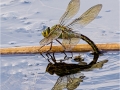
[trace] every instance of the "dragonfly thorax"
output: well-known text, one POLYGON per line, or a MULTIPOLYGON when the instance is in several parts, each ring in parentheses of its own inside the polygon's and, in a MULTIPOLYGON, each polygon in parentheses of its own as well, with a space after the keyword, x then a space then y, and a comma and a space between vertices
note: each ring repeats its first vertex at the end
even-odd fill
POLYGON ((42 32, 42 35, 45 37, 49 36, 50 33, 55 30, 59 30, 63 32, 61 34, 58 38, 62 39, 60 38, 64 39, 63 38, 65 39, 66 37, 66 39, 71 38, 80 38, 80 34, 74 32, 74 30, 73 32, 71 28, 64 26, 63 26, 59 24, 52 26, 51 28, 49 27, 45 30, 42 32))
POLYGON ((57 24, 53 26, 52 25, 51 30, 54 30, 59 29, 63 31, 64 30, 70 29, 68 27, 58 24, 57 24))
MULTIPOLYGON (((55 30, 59 30, 58 29, 61 31, 66 31, 71 29, 65 26, 59 25, 61 24, 57 24, 51 27, 52 28, 49 27, 43 31, 42 30, 42 35, 45 37, 47 37, 50 33, 51 32, 55 30)), ((60 34, 60 36, 61 36, 61 35, 60 34)))
POLYGON ((59 24, 56 25, 55 24, 52 28, 51 26, 51 31, 59 29, 61 31, 62 31, 61 35, 57 38, 62 39, 76 38, 80 38, 80 34, 74 32, 74 30, 73 32, 71 28, 64 26, 63 26, 59 24))

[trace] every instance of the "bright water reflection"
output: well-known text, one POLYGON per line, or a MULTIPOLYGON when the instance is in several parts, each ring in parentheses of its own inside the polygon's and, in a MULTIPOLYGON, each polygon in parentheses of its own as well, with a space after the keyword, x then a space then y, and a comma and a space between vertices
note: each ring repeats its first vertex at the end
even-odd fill
MULTIPOLYGON (((77 90, 119 90, 119 69, 120 65, 119 60, 119 54, 118 50, 117 52, 113 51, 115 52, 108 52, 103 54, 105 55, 100 56, 98 60, 99 64, 98 63, 88 70, 86 71, 79 71, 81 70, 76 71, 75 69, 72 69, 78 73, 72 73, 71 75, 61 76, 57 76, 56 73, 54 75, 50 75, 50 74, 46 72, 46 68, 48 64, 48 61, 46 60, 41 56, 37 54, 29 55, 18 55, 14 56, 10 55, 4 56, 3 54, 1 57, 1 90, 51 90, 53 87, 53 90, 56 90, 56 87, 65 88, 71 88, 77 90), (109 62, 105 63, 107 59, 108 61, 109 62), (97 68, 95 69, 93 71, 93 68, 97 68)), ((82 62, 90 63, 93 58, 93 55, 91 55, 88 53, 81 53, 82 58, 84 58, 84 62, 83 60, 82 62)), ((76 64, 78 65, 79 63, 75 61, 73 59, 71 60, 67 60, 64 62, 68 64, 65 65, 76 64)), ((59 63, 62 63, 58 61, 61 59, 63 59, 64 55, 59 53, 55 54, 55 56, 59 63)), ((62 68, 67 70, 67 65, 65 69, 65 67, 60 66, 59 69, 62 68)), ((74 53, 74 57, 78 55, 78 53, 74 53)), ((55 65, 51 59, 52 64, 50 65, 55 65)), ((72 54, 67 53, 68 56, 72 54)))

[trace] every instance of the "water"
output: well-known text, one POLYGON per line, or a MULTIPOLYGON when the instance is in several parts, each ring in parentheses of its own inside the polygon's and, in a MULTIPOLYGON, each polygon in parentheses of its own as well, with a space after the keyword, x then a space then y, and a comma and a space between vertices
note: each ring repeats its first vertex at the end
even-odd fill
MULTIPOLYGON (((1 90, 51 90, 54 86, 58 78, 60 77, 56 75, 57 74, 52 75, 47 72, 46 73, 46 68, 49 62, 42 57, 41 55, 37 54, 33 54, 31 55, 2 55, 1 58, 1 90)), ((82 71, 78 73, 77 74, 81 76, 85 76, 82 80, 84 81, 79 83, 81 84, 75 89, 78 90, 119 90, 119 76, 120 70, 119 72, 120 67, 119 56, 120 56, 118 51, 111 52, 108 52, 103 55, 99 57, 98 62, 105 60, 108 60, 108 62, 104 64, 102 68, 99 69, 99 68, 89 71, 82 71)), ((88 63, 92 60, 92 55, 89 54, 89 52, 87 53, 80 53, 83 58, 85 59, 84 61, 88 63)), ((56 60, 62 59, 61 56, 64 57, 64 55, 60 53, 58 53, 54 56, 58 59, 56 60)), ((76 63, 75 61, 71 60, 66 60, 67 63, 76 63)), ((78 55, 78 53, 74 53, 74 56, 78 55)), ((68 53, 66 54, 69 56, 72 54, 68 53)), ((66 82, 68 81, 63 81, 66 82)), ((52 60, 51 61, 52 63, 52 60)))
MULTIPOLYGON (((1 37, 1 47, 5 47, 26 46, 34 46, 39 45, 39 41, 44 37, 40 33, 47 27, 51 27, 59 22, 59 18, 61 17, 65 10, 70 0, 61 0, 63 1, 57 0, 1 0, 0 7, 1 5, 1 11, 0 15, 1 19, 1 29, 0 33, 1 37), (55 13, 50 13, 53 12, 55 13)), ((59 76, 55 75, 50 75, 47 71, 46 73, 46 68, 48 64, 48 61, 44 59, 41 55, 37 54, 32 54, 28 55, 1 55, 0 59, 1 65, 0 63, 1 71, 1 85, 0 83, 1 90, 51 90, 54 86, 59 76)), ((100 1, 94 0, 80 0, 80 10, 77 14, 71 21, 76 18, 77 18, 90 7, 97 4, 101 4, 104 6, 103 7, 97 18, 93 21, 87 26, 83 29, 78 31, 81 33, 85 35, 95 42, 96 43, 114 43, 119 42, 119 15, 118 11, 119 5, 119 0, 98 0, 100 1)), ((120 64, 119 51, 110 51, 99 57, 98 62, 102 61, 107 59, 108 61, 109 62, 105 63, 101 69, 95 69, 91 71, 82 71, 78 73, 78 76, 85 76, 80 83, 80 85, 75 89, 78 90, 119 90, 119 82, 120 64)), ((92 60, 93 56, 89 54, 89 52, 85 53, 80 53, 85 60, 85 62, 89 63, 92 60)), ((64 56, 65 55, 59 53, 55 55, 58 60, 63 58, 64 56)), ((68 60, 67 63, 76 63, 76 62, 72 60, 68 60)), ((79 44, 84 43, 81 39, 79 44)), ((72 55, 68 53, 68 56, 72 55)), ((74 54, 74 56, 78 54, 78 53, 74 54)), ((71 75, 70 77, 73 79, 71 75)))

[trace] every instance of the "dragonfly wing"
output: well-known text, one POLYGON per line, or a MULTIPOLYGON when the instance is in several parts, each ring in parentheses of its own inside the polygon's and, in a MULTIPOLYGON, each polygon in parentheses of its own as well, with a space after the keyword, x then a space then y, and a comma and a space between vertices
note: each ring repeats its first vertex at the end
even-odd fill
POLYGON ((96 5, 92 7, 89 9, 78 18, 73 21, 73 22, 68 25, 69 28, 74 28, 72 29, 78 28, 76 29, 80 28, 80 29, 87 25, 88 24, 93 20, 96 18, 102 7, 102 4, 97 4, 99 5, 96 5))
POLYGON ((65 25, 78 11, 80 6, 80 0, 71 0, 70 3, 69 3, 67 8, 65 12, 62 16, 59 21, 61 25, 65 25))
POLYGON ((84 74, 80 73, 76 73, 78 74, 76 78, 76 76, 72 76, 72 74, 68 80, 69 83, 67 83, 67 90, 74 90, 79 86, 82 81, 83 83, 84 76, 85 78, 84 74))
POLYGON ((71 38, 69 39, 63 39, 62 44, 64 46, 67 52, 68 51, 69 51, 73 48, 79 43, 80 39, 81 38, 71 38))
POLYGON ((62 45, 65 47, 66 51, 69 51, 73 48, 78 44, 80 40, 81 34, 76 33, 71 31, 67 32, 64 32, 63 34, 63 38, 62 45))
POLYGON ((61 77, 60 76, 57 80, 57 81, 52 89, 53 90, 59 90, 57 89, 62 90, 65 88, 66 88, 67 84, 67 77, 65 76, 61 77))
POLYGON ((83 73, 79 72, 79 73, 68 75, 61 77, 60 76, 52 89, 53 90, 62 90, 66 88, 68 90, 74 90, 79 86, 80 82, 83 82, 84 77, 85 77, 83 73))
POLYGON ((41 43, 39 44, 43 46, 48 44, 59 37, 61 34, 62 32, 63 31, 58 28, 54 29, 56 30, 52 30, 48 36, 48 37, 43 38, 39 43, 41 43))

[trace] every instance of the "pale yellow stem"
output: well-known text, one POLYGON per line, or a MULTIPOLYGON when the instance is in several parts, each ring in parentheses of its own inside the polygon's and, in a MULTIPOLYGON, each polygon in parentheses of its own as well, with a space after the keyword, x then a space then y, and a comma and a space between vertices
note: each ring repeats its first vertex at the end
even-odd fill
MULTIPOLYGON (((0 54, 26 54, 39 53, 42 52, 40 53, 45 52, 48 50, 49 50, 50 46, 45 46, 40 50, 39 51, 40 46, 25 46, 21 47, 16 47, 4 48, 0 48, 0 54)), ((96 44, 99 50, 104 50, 108 51, 111 50, 111 51, 115 50, 119 50, 120 48, 120 43, 107 43, 105 44, 96 44)), ((85 52, 93 50, 92 49, 90 45, 86 44, 80 44, 76 45, 74 49, 71 51, 76 52, 85 52)), ((51 52, 59 52, 63 51, 63 50, 62 46, 53 46, 51 50, 51 52)))

